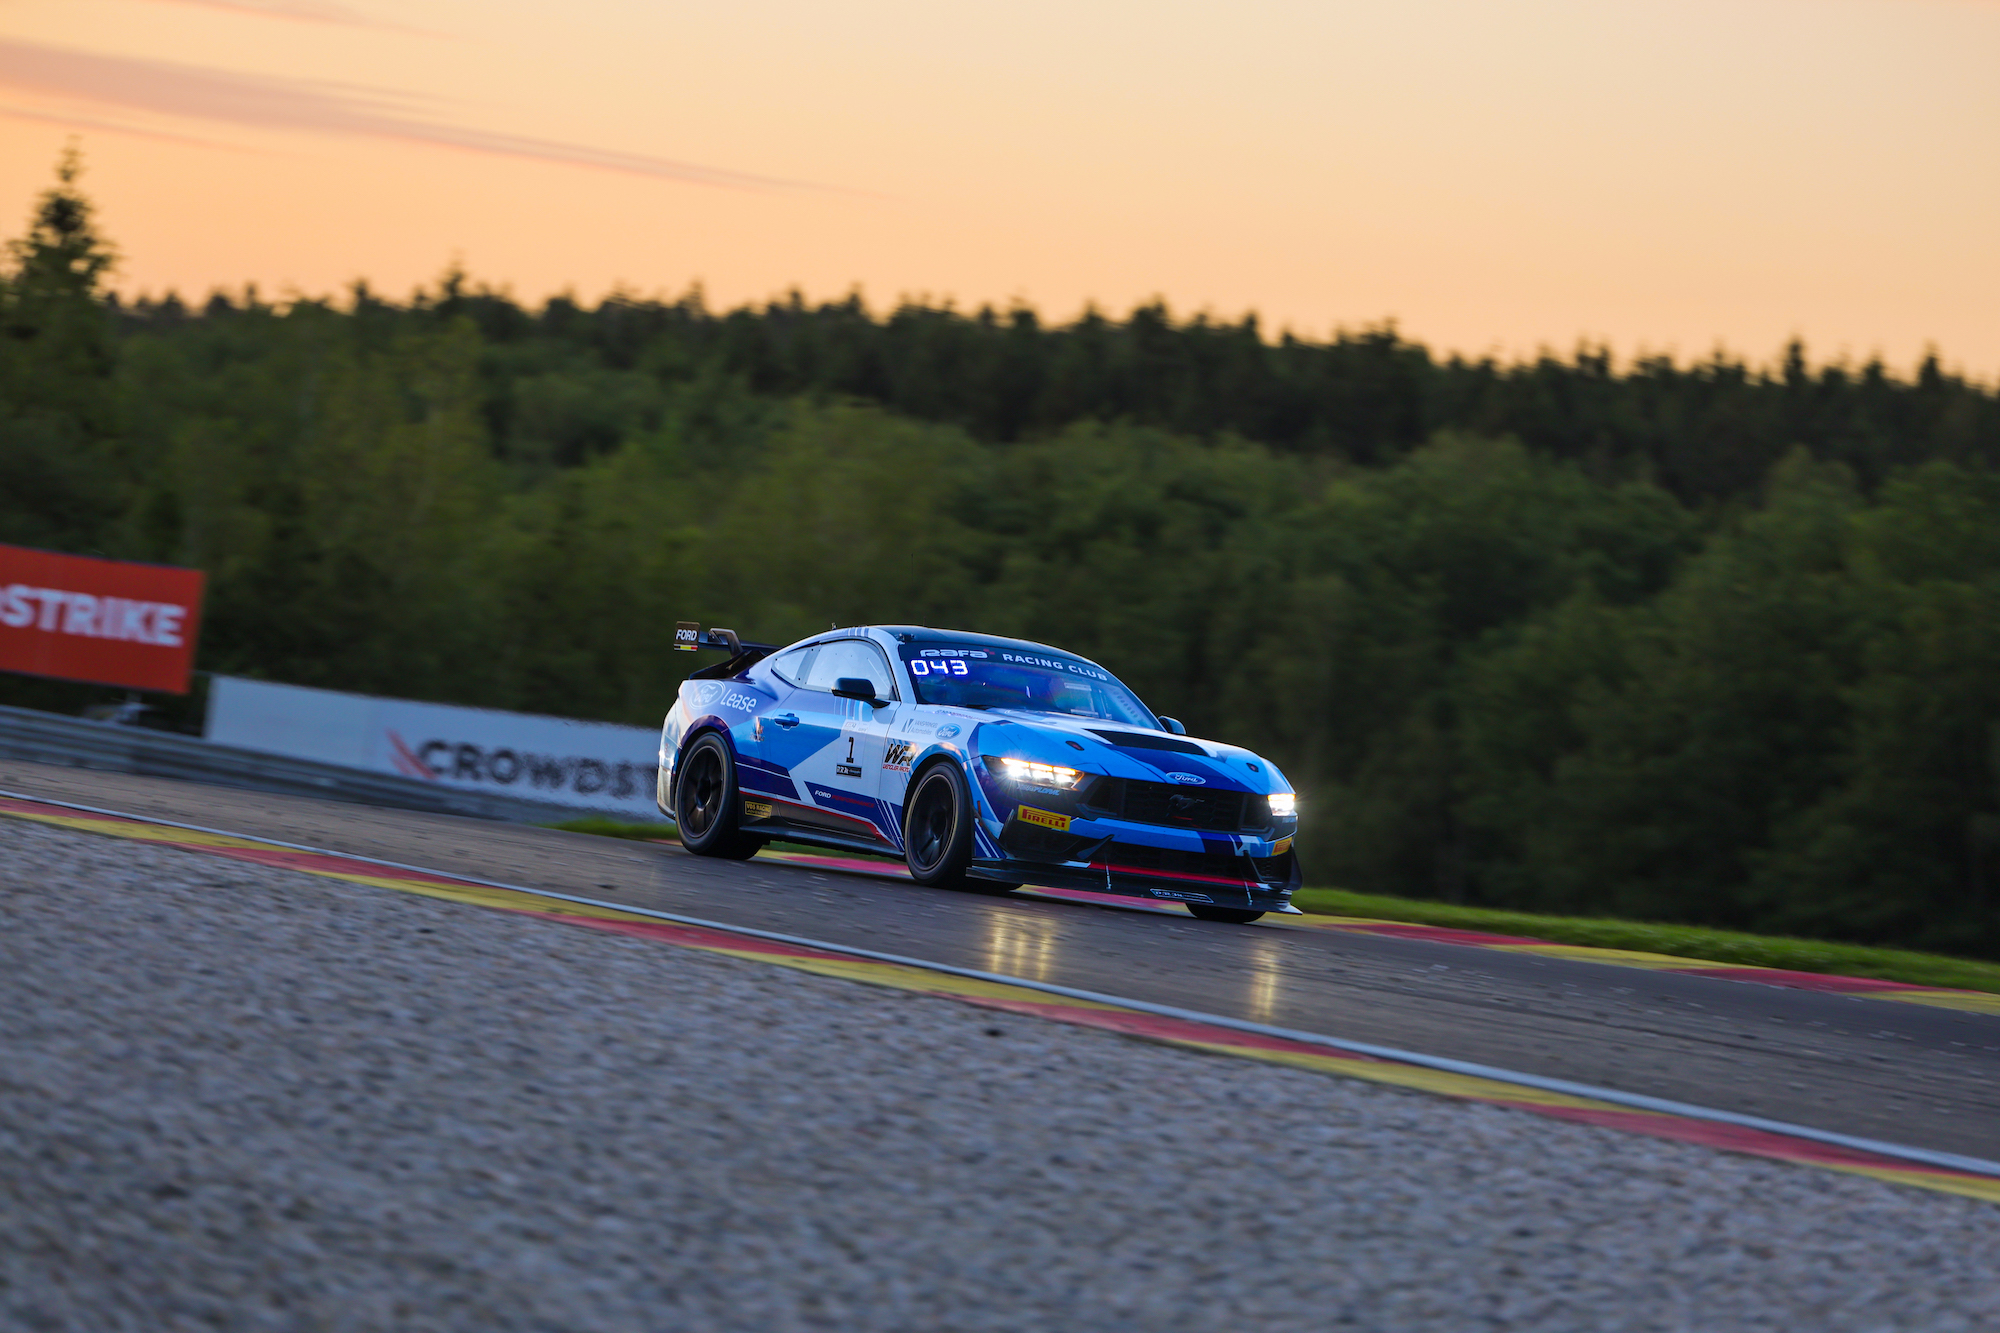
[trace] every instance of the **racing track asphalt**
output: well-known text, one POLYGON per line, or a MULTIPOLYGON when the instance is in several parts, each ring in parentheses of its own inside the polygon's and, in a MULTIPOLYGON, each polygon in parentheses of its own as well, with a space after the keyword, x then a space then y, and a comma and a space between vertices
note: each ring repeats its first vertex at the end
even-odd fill
POLYGON ((908 882, 759 859, 744 864, 699 860, 672 846, 0 760, 0 788, 745 926, 776 931, 1529 1072, 1937 1150, 2000 1158, 2000 1016, 1349 932, 1201 923, 1189 917, 1065 902, 925 890, 908 882))

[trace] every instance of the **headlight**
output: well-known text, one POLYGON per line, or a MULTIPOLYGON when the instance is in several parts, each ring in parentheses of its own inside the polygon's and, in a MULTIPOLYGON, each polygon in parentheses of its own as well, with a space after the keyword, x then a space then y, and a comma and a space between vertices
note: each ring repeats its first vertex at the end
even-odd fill
POLYGON ((1289 818, 1295 816, 1295 793, 1274 793, 1267 797, 1271 814, 1274 818, 1289 818))
POLYGON ((1076 787, 1083 775, 1071 768, 1003 756, 999 761, 1006 778, 1031 785, 1069 789, 1076 787))

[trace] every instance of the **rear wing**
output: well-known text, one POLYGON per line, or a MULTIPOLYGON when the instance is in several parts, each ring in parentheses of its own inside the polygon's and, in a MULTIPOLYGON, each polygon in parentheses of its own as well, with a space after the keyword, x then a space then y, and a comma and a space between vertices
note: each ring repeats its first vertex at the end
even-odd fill
POLYGON ((681 651, 694 651, 704 648, 722 649, 730 654, 726 662, 690 673, 690 679, 728 678, 737 674, 778 649, 781 645, 746 642, 732 629, 717 627, 702 631, 697 622, 677 622, 674 647, 681 651))

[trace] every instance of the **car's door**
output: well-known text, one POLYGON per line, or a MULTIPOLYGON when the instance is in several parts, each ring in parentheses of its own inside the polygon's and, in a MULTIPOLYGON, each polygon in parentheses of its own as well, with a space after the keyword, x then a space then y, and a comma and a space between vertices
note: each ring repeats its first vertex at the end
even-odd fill
POLYGON ((794 702, 816 646, 807 646, 780 654, 758 669, 759 686, 770 695, 748 727, 735 729, 739 783, 745 802, 744 813, 748 823, 765 824, 792 820, 804 796, 790 775, 794 766, 813 749, 827 742, 824 736, 816 743, 798 735, 801 721, 794 702))
POLYGON ((895 844, 900 834, 894 815, 880 798, 889 730, 895 719, 897 690, 886 655, 871 641, 860 639, 843 639, 822 643, 809 665, 803 685, 788 701, 800 717, 799 730, 826 742, 794 771, 817 805, 846 819, 863 821, 876 837, 895 844), (831 693, 842 678, 868 679, 880 699, 893 701, 885 708, 831 693))

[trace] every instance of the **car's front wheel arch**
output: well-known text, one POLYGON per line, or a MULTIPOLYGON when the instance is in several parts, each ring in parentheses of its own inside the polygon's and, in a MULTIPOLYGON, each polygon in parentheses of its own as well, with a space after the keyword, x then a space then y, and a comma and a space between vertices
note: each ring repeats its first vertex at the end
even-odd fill
POLYGON ((977 809, 973 792, 957 759, 941 756, 924 765, 913 777, 906 792, 903 829, 905 858, 913 879, 920 884, 954 888, 962 884, 971 858, 977 809))

